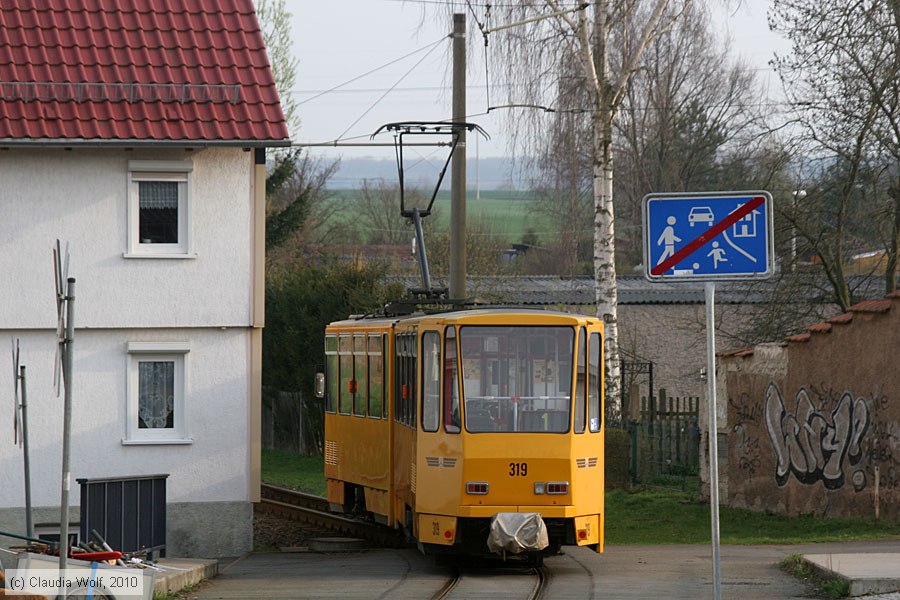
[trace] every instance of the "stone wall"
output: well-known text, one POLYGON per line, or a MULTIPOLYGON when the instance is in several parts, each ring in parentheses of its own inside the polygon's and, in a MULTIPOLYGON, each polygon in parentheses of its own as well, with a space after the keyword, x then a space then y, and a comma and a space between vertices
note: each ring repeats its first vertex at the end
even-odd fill
POLYGON ((900 293, 886 299, 864 302, 854 307, 851 312, 807 328, 807 333, 792 337, 783 345, 757 346, 751 351, 719 357, 718 378, 726 393, 718 401, 726 403, 728 444, 727 463, 720 466, 729 481, 722 496, 729 505, 790 515, 805 514, 847 517, 873 517, 877 511, 882 518, 900 520, 900 371, 897 367, 897 354, 900 349, 900 293))

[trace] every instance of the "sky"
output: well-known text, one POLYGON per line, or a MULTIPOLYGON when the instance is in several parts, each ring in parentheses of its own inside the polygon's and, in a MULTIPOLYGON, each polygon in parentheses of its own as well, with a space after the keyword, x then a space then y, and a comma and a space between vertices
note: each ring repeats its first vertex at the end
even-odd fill
MULTIPOLYGON (((450 76, 450 40, 446 37, 452 27, 449 17, 443 26, 434 16, 443 0, 344 0, 340 3, 309 0, 286 0, 287 9, 292 13, 293 47, 298 63, 296 85, 292 92, 299 105, 301 128, 293 134, 294 142, 306 144, 335 141, 370 142, 369 136, 385 123, 401 121, 432 121, 448 119, 451 113, 450 76), (423 5, 430 10, 423 16, 423 5)), ((767 28, 766 13, 770 0, 730 0, 731 7, 716 7, 713 20, 720 35, 731 36, 734 51, 758 69, 760 80, 771 97, 777 97, 780 84, 768 64, 774 50, 787 51, 787 42, 767 28)), ((503 111, 486 112, 489 97, 486 93, 483 44, 470 44, 467 95, 467 120, 481 125, 492 138, 469 143, 468 156, 502 156, 509 155, 503 111)), ((333 157, 393 157, 393 147, 310 147, 310 153, 333 157)), ((468 13, 468 35, 481 36, 465 4, 457 2, 460 11, 468 13)), ((436 155, 437 149, 419 148, 410 150, 421 156, 436 155)), ((470 0, 480 19, 483 0, 470 0)), ((491 92, 491 103, 500 104, 500 92, 491 92)), ((379 136, 376 141, 391 143, 391 136, 379 136)))

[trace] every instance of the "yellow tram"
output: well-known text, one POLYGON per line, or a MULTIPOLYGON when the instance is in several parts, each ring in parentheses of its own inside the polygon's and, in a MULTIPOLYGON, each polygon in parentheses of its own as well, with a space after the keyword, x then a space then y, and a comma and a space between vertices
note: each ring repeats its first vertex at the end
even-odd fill
POLYGON ((350 319, 329 324, 325 333, 326 370, 320 391, 325 397, 325 473, 331 510, 368 515, 386 525, 405 529, 425 553, 487 554, 491 552, 521 554, 535 558, 558 551, 560 545, 586 545, 602 553, 604 532, 603 325, 598 319, 565 313, 522 309, 488 308, 396 317, 350 319))

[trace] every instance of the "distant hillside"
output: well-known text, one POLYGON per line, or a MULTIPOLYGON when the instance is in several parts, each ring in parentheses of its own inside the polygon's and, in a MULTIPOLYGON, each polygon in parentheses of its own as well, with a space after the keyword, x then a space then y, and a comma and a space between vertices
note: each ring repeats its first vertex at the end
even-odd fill
MULTIPOLYGON (((467 158, 467 187, 471 190, 476 188, 476 177, 481 190, 523 190, 529 187, 529 175, 520 168, 514 170, 512 159, 504 157, 480 158, 477 165, 474 158, 467 158)), ((355 189, 361 187, 363 179, 383 179, 390 184, 398 181, 397 165, 395 159, 371 158, 343 158, 340 164, 340 168, 329 182, 329 189, 355 189)), ((407 182, 432 190, 443 164, 443 159, 433 157, 417 160, 413 155, 407 159, 405 178, 407 182)), ((449 166, 441 189, 450 189, 450 169, 449 166)))

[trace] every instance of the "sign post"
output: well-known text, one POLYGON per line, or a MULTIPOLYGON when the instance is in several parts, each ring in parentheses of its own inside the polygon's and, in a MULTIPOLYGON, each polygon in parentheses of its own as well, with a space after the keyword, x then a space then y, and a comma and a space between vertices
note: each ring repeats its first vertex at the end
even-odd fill
POLYGON ((763 191, 687 194, 649 194, 643 199, 643 253, 646 277, 651 281, 705 281, 707 353, 708 438, 713 571, 715 600, 722 600, 721 589, 717 426, 715 344, 715 282, 745 279, 766 279, 774 273, 773 211, 771 194, 763 191))

